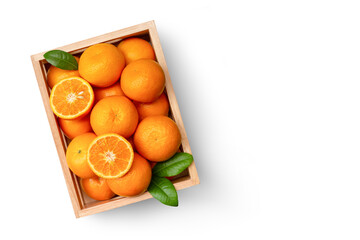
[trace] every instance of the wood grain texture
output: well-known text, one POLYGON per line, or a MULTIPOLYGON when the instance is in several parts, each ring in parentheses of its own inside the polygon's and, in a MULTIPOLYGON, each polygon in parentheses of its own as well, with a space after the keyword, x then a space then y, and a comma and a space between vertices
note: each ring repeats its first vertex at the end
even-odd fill
MULTIPOLYGON (((60 129, 56 118, 51 109, 49 99, 50 90, 47 85, 45 64, 47 63, 43 56, 46 51, 31 56, 32 61, 36 77, 54 140, 65 180, 76 218, 81 217, 105 211, 148 199, 152 197, 148 192, 136 197, 121 197, 119 196, 107 201, 95 201, 86 196, 81 189, 78 179, 69 169, 66 162, 66 150, 68 141, 60 129)), ((183 122, 181 116, 180 111, 170 77, 154 21, 150 21, 144 23, 119 30, 57 48, 73 54, 80 54, 88 47, 94 44, 105 42, 114 44, 128 37, 139 36, 149 39, 154 49, 157 60, 164 70, 166 81, 165 89, 169 99, 170 109, 172 117, 178 126, 182 137, 182 151, 192 154, 183 122)), ((179 190, 199 184, 199 179, 194 161, 187 170, 188 174, 186 172, 179 177, 173 181, 175 188, 179 190)))
MULTIPOLYGON (((79 212, 80 217, 86 216, 109 210, 127 205, 141 201, 151 198, 152 198, 151 194, 148 192, 146 192, 138 196, 130 197, 123 197, 119 196, 114 198, 110 200, 99 202, 95 202, 90 204, 84 208, 79 212)), ((186 177, 180 181, 175 183, 174 184, 176 190, 180 190, 189 187, 194 186, 194 184, 190 177, 186 177)))

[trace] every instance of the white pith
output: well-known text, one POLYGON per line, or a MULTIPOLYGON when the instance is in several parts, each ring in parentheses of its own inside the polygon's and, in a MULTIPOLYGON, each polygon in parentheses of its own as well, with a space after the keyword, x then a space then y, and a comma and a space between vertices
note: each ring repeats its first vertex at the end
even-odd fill
POLYGON ((73 92, 68 94, 66 98, 66 100, 68 103, 72 103, 77 99, 82 99, 85 97, 81 96, 84 92, 82 91, 78 93, 73 93, 73 92))
POLYGON ((113 152, 108 150, 108 151, 104 153, 104 157, 105 161, 110 162, 114 162, 116 158, 116 156, 113 152))

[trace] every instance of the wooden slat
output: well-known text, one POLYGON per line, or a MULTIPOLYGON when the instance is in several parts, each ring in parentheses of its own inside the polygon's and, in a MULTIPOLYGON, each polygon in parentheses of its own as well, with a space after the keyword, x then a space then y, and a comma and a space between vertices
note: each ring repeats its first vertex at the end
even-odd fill
MULTIPOLYGON (((113 199, 115 200, 110 200, 92 204, 83 209, 79 212, 80 217, 82 217, 110 210, 116 208, 120 207, 134 203, 152 198, 151 194, 149 192, 145 192, 144 194, 138 196, 130 197, 120 197, 113 199)), ((179 190, 190 187, 194 185, 192 180, 189 177, 182 181, 174 184, 176 190, 179 190)))

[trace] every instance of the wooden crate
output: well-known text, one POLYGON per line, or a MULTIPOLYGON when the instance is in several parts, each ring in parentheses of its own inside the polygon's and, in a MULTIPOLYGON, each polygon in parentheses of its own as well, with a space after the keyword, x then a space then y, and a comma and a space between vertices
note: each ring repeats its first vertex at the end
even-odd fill
MULTIPOLYGON (((69 142, 60 129, 56 118, 51 109, 49 100, 50 90, 47 85, 46 80, 46 73, 49 65, 43 56, 44 52, 31 56, 32 62, 40 91, 52 133, 59 157, 64 176, 75 214, 77 218, 101 212, 151 198, 151 195, 148 191, 141 195, 133 197, 124 197, 118 196, 106 201, 97 201, 90 198, 82 191, 79 183, 79 179, 69 170, 66 160, 66 149, 69 142)), ((180 151, 191 153, 191 149, 187 137, 177 101, 175 95, 166 63, 154 21, 150 21, 144 23, 123 29, 57 48, 78 56, 88 47, 94 44, 106 42, 107 43, 117 44, 123 39, 134 36, 143 38, 151 43, 154 49, 158 63, 161 65, 165 73, 166 81, 165 90, 168 96, 170 107, 170 116, 177 124, 180 130, 182 139, 180 151)), ((200 183, 194 161, 185 171, 173 180, 174 185, 177 190, 183 189, 200 183)))

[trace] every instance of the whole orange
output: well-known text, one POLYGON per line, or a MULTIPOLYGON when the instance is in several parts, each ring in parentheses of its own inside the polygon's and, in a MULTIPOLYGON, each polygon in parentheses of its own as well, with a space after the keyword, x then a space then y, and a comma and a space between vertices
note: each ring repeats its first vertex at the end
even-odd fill
POLYGON ((121 76, 121 87, 126 96, 135 101, 142 102, 153 102, 160 96, 164 89, 165 85, 165 77, 164 72, 160 65, 156 62, 150 59, 141 59, 132 62, 126 66, 121 76))
POLYGON ((70 143, 67 148, 66 154, 66 158, 68 166, 72 172, 76 175, 81 178, 87 178, 91 177, 96 176, 94 172, 93 172, 88 164, 87 159, 87 152, 91 142, 97 137, 94 133, 86 133, 81 135, 74 138, 70 143))
POLYGON ((138 123, 138 114, 136 108, 132 102, 128 98, 124 96, 110 96, 112 97, 107 97, 99 101, 94 107, 91 113, 90 118, 90 123, 94 132, 98 135, 109 133, 115 133, 127 138, 131 136, 134 133, 138 123))
POLYGON ((134 142, 137 152, 150 161, 157 162, 165 161, 174 155, 177 151, 181 143, 181 135, 179 130, 176 124, 173 120, 168 117, 164 116, 150 116, 141 121, 138 126, 134 135, 134 142))
POLYGON ((123 176, 119 178, 111 179, 106 179, 108 185, 113 192, 118 195, 127 197, 131 196, 135 196, 141 194, 146 191, 150 183, 152 175, 152 171, 149 162, 141 156, 135 152, 133 163, 128 173, 123 176))
POLYGON ((107 200, 110 199, 116 195, 111 191, 111 190, 107 184, 106 180, 102 178, 96 176, 89 178, 81 179, 80 182, 82 188, 87 195, 92 198, 99 201, 103 200, 107 200))
POLYGON ((119 43, 118 48, 123 54, 125 58, 126 62, 126 64, 128 64, 133 61, 140 59, 149 59, 156 60, 154 50, 150 43, 140 38, 138 38, 132 37, 134 38, 129 38, 124 40, 119 43))
POLYGON ((59 123, 60 127, 66 136, 70 139, 72 139, 78 136, 88 132, 92 132, 92 129, 90 123, 90 114, 86 115, 86 116, 74 119, 66 119, 58 118, 59 123))
POLYGON ((125 95, 122 90, 119 82, 117 82, 112 85, 108 87, 101 88, 95 87, 93 88, 95 97, 95 103, 96 103, 100 100, 106 97, 113 96, 123 96, 125 95))
MULTIPOLYGON (((54 88, 52 87, 61 80, 62 80, 69 77, 80 77, 79 71, 77 70, 64 70, 51 65, 47 73, 47 78, 48 84, 50 88, 54 88)), ((75 56, 76 61, 79 62, 79 58, 75 56)))
POLYGON ((169 102, 166 95, 162 93, 159 98, 155 100, 156 101, 150 103, 146 103, 134 102, 138 112, 140 121, 146 117, 151 116, 161 115, 168 116, 169 108, 169 102))
POLYGON ((107 87, 113 84, 118 81, 123 70, 125 66, 125 59, 123 55, 114 45, 107 43, 99 43, 91 46, 84 51, 80 57, 79 64, 79 71, 80 75, 88 81, 92 85, 96 87, 107 87))

